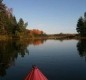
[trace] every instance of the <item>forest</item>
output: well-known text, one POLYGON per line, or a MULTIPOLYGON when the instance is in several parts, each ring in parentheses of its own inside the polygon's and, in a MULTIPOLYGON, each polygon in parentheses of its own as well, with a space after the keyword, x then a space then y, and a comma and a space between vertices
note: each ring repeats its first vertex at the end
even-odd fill
POLYGON ((46 38, 44 37, 49 38, 47 37, 51 38, 55 37, 59 38, 58 37, 62 38, 66 37, 64 38, 68 37, 68 38, 72 36, 74 38, 79 35, 81 37, 86 37, 86 12, 84 13, 84 17, 80 17, 78 20, 76 28, 76 31, 79 33, 75 34, 77 33, 73 34, 66 34, 62 33, 56 34, 50 34, 52 35, 47 34, 41 30, 35 29, 31 30, 27 29, 28 23, 29 22, 24 22, 23 18, 21 18, 18 20, 17 20, 15 15, 13 15, 13 9, 12 8, 8 8, 6 5, 6 4, 3 3, 3 0, 0 0, 0 40, 15 39, 13 38, 17 39, 15 38, 20 39, 27 39, 38 38, 42 37, 40 38, 46 38))
POLYGON ((15 38, 34 38, 36 35, 36 37, 39 36, 47 35, 42 31, 37 29, 30 30, 25 28, 28 26, 28 22, 24 22, 24 21, 21 17, 18 22, 16 18, 13 14, 13 9, 12 8, 8 8, 3 2, 3 0, 0 0, 0 38, 4 38, 2 39, 7 38, 12 38, 10 39, 15 38))

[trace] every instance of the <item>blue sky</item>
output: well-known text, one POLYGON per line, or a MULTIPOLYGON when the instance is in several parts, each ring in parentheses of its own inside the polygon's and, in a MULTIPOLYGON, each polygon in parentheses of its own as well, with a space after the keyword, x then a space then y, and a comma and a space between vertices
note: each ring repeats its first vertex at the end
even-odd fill
POLYGON ((86 12, 86 0, 4 0, 4 2, 9 8, 13 8, 13 13, 16 17, 18 21, 20 19, 18 18, 23 18, 25 22, 28 22, 28 27, 26 28, 31 29, 35 29, 33 28, 43 30, 45 32, 49 34, 54 33, 76 33, 76 27, 77 21, 79 17, 84 15, 84 12, 86 12))

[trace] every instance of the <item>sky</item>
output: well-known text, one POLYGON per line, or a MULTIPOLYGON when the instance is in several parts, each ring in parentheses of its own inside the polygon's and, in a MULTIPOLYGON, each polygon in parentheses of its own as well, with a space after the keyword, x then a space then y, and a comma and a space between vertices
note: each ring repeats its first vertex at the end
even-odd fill
POLYGON ((86 0, 4 0, 3 3, 5 3, 9 8, 13 8, 13 13, 16 17, 18 21, 20 17, 21 19, 22 17, 25 22, 29 22, 28 23, 27 29, 36 29, 43 30, 45 33, 50 34, 65 33, 76 33, 76 27, 77 21, 80 17, 84 15, 84 12, 86 12, 86 0))

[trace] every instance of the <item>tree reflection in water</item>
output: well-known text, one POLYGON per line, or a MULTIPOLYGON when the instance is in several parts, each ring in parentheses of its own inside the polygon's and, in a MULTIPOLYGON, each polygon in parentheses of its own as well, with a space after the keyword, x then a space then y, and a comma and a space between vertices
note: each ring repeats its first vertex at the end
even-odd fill
POLYGON ((47 40, 43 40, 39 39, 39 41, 37 38, 36 40, 22 41, 17 41, 19 40, 15 41, 8 41, 10 42, 2 41, 0 43, 0 76, 2 76, 2 77, 6 75, 6 69, 7 69, 13 65, 15 64, 15 60, 17 59, 18 55, 22 55, 20 56, 23 57, 26 55, 24 54, 29 54, 29 49, 28 51, 27 46, 31 45, 29 44, 38 45, 42 44, 47 40))
POLYGON ((6 75, 6 69, 7 69, 15 63, 15 60, 18 56, 19 53, 23 58, 25 54, 28 53, 29 55, 29 51, 27 49, 28 44, 25 44, 19 41, 15 41, 13 42, 0 42, 0 76, 2 76, 6 75))
POLYGON ((81 40, 77 43, 77 50, 79 51, 79 55, 82 57, 85 57, 85 62, 86 60, 86 40, 83 39, 81 40))

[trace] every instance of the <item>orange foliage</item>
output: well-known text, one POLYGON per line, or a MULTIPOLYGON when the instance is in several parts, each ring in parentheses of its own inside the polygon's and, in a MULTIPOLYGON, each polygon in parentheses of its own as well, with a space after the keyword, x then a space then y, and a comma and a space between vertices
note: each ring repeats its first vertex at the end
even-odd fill
POLYGON ((38 35, 42 34, 42 31, 38 30, 39 29, 34 29, 31 31, 35 34, 39 34, 38 35))
POLYGON ((45 33, 43 31, 36 29, 32 29, 34 30, 28 30, 28 33, 32 34, 36 34, 39 35, 45 33))

